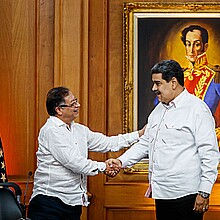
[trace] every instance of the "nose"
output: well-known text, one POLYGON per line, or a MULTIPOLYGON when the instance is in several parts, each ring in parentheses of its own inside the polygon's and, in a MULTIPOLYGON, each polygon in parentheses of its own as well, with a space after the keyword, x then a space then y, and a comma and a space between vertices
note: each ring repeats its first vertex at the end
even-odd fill
POLYGON ((152 90, 153 92, 157 91, 157 86, 154 84, 153 83, 152 90))
POLYGON ((195 51, 195 46, 192 44, 189 48, 189 52, 192 53, 195 51))

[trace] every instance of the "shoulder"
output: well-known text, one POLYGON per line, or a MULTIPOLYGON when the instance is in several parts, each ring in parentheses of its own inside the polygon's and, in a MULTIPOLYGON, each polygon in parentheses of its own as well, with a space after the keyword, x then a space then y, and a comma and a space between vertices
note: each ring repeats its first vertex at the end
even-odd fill
POLYGON ((40 131, 42 132, 46 132, 48 130, 53 129, 57 127, 56 122, 55 124, 51 117, 49 118, 48 118, 44 125, 41 127, 40 131))
POLYGON ((189 93, 187 93, 187 100, 185 101, 185 105, 190 109, 191 109, 196 112, 204 111, 207 112, 211 113, 210 110, 210 109, 206 103, 202 100, 194 95, 189 93))
POLYGON ((220 65, 213 65, 209 64, 208 67, 215 72, 214 81, 216 83, 220 83, 220 65))
POLYGON ((59 126, 55 123, 54 123, 53 119, 52 121, 50 117, 46 122, 41 128, 39 132, 39 138, 42 139, 47 138, 53 136, 57 136, 59 134, 63 135, 59 126))

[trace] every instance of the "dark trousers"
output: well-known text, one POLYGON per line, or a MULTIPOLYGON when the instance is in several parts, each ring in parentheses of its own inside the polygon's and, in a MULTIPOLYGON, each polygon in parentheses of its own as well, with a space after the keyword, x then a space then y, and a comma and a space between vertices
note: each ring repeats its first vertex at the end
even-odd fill
POLYGON ((156 209, 156 216, 157 220, 168 220, 166 219, 173 220, 202 220, 203 218, 203 213, 197 213, 193 210, 195 201, 197 194, 195 194, 186 196, 176 199, 167 200, 161 199, 155 199, 156 209))
POLYGON ((73 206, 68 205, 62 202, 59 198, 55 197, 48 196, 42 195, 36 195, 30 202, 28 210, 28 217, 32 220, 80 220, 80 218, 82 211, 82 207, 81 205, 73 206))

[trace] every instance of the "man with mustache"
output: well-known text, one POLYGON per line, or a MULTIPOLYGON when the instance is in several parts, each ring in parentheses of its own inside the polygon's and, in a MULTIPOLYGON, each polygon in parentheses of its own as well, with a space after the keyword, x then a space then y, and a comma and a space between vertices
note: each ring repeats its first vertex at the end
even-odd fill
POLYGON ((135 144, 117 159, 110 159, 106 162, 110 165, 117 165, 120 167, 128 167, 133 165, 142 159, 149 155, 149 187, 146 193, 146 197, 151 197, 155 199, 157 220, 203 220, 203 213, 207 211, 209 207, 209 196, 218 174, 217 168, 219 161, 219 151, 215 131, 215 122, 209 107, 202 100, 188 92, 184 85, 184 77, 183 70, 177 61, 171 60, 164 60, 154 65, 151 70, 153 86, 152 91, 156 93, 159 103, 149 116, 146 129, 144 135, 140 138, 139 142, 135 144))

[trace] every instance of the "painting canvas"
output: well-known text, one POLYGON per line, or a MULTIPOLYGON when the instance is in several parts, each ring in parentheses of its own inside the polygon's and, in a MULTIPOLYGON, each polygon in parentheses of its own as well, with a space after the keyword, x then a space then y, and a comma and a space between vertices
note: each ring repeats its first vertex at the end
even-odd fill
MULTIPOLYGON (((185 46, 181 40, 181 33, 184 28, 193 25, 198 25, 206 29, 209 35, 208 46, 206 53, 210 67, 216 72, 215 81, 219 87, 220 79, 220 50, 218 49, 220 44, 220 18, 220 4, 216 3, 209 4, 203 3, 191 3, 187 4, 179 3, 152 3, 125 3, 124 12, 124 124, 124 131, 126 132, 139 129, 147 123, 148 116, 155 106, 155 96, 151 90, 152 84, 151 79, 150 70, 154 64, 162 60, 171 59, 177 60, 184 69, 188 64, 186 57, 186 51, 185 46)), ((214 112, 214 116, 216 120, 216 132, 218 133, 220 129, 220 108, 219 99, 215 100, 217 107, 214 112)))

